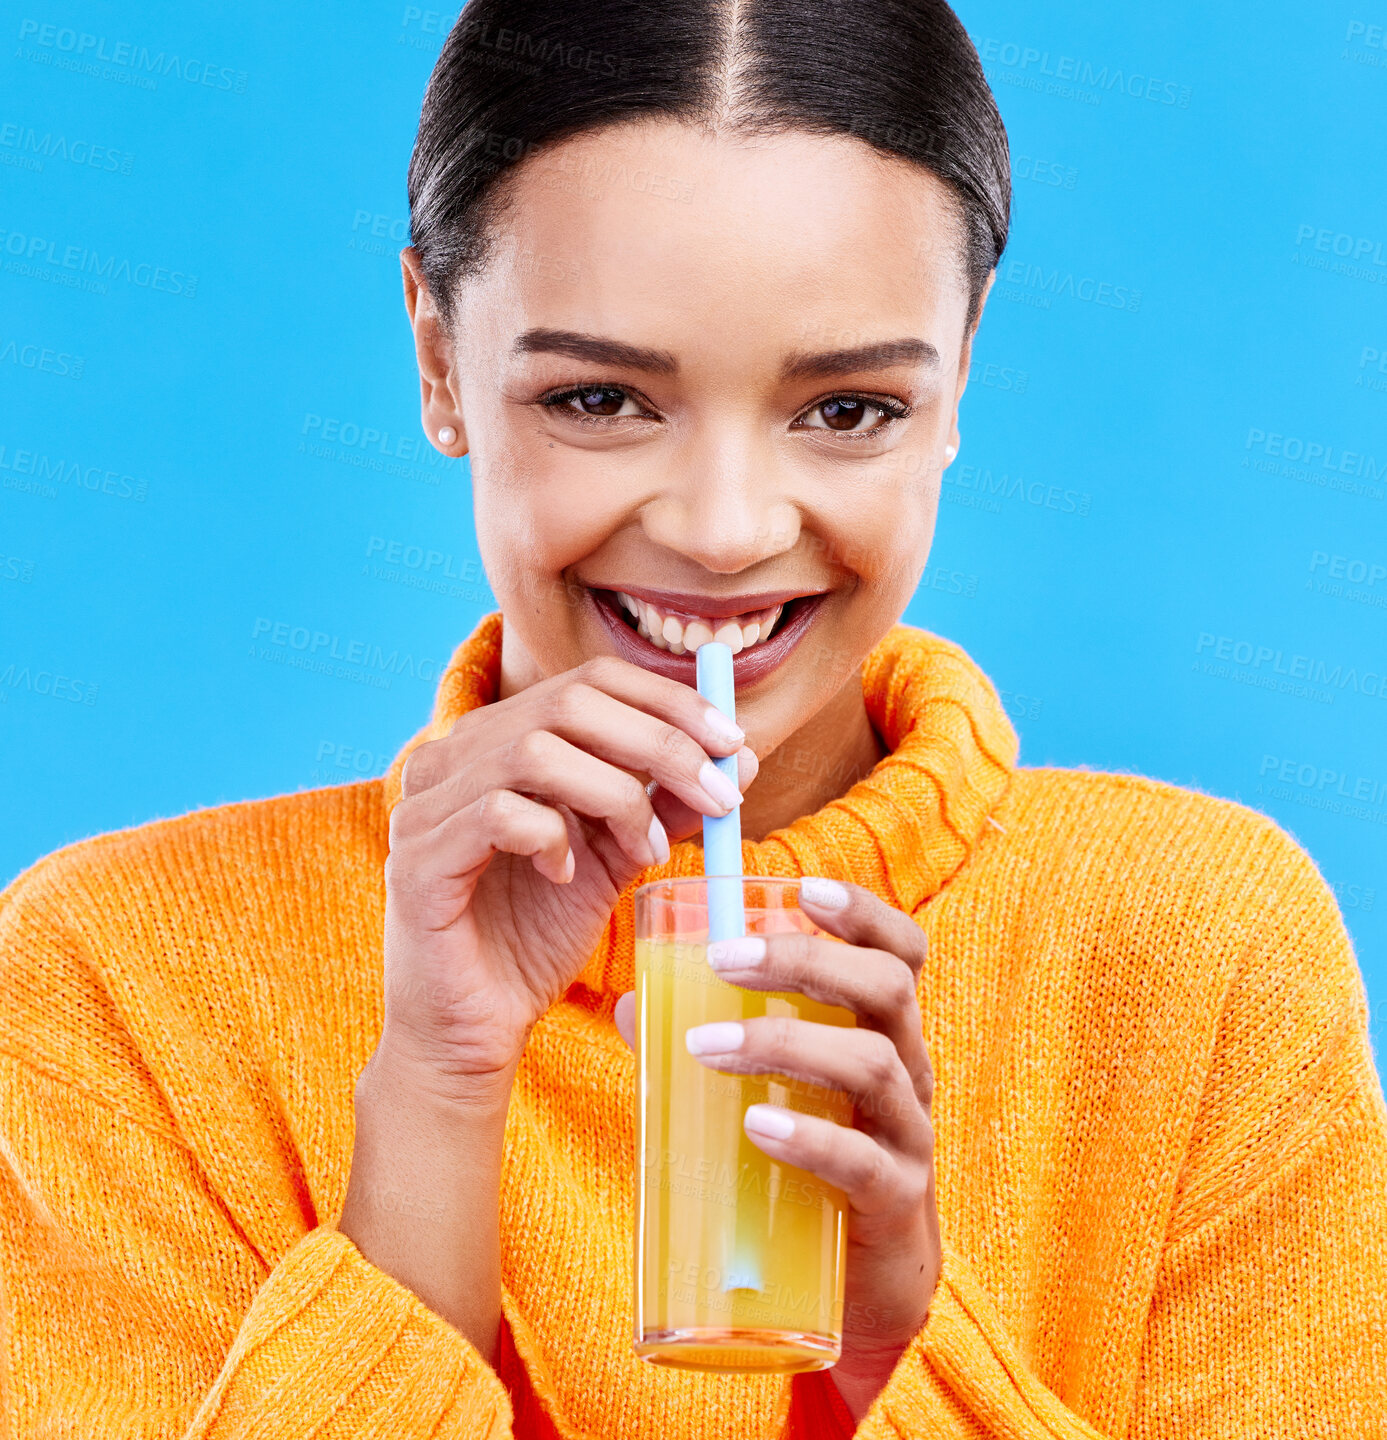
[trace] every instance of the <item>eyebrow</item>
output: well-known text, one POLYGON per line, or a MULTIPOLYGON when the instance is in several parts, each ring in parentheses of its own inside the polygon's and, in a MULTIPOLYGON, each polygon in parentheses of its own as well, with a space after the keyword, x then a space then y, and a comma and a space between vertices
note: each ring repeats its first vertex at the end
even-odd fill
MULTIPOLYGON (((672 353, 582 332, 536 327, 519 334, 513 345, 515 353, 552 353, 600 364, 614 365, 668 376, 678 373, 678 361, 672 353)), ((783 379, 818 378, 869 370, 923 364, 934 368, 941 358, 935 346, 922 339, 908 337, 830 351, 791 355, 782 366, 783 379)))
POLYGON ((782 368, 782 376, 786 379, 833 376, 864 370, 923 364, 933 367, 938 365, 940 357, 936 347, 924 340, 912 337, 866 344, 856 347, 789 357, 782 368))
POLYGON ((646 348, 616 340, 572 331, 541 328, 527 330, 517 337, 513 348, 516 353, 554 353, 599 364, 614 365, 658 374, 671 375, 678 371, 677 359, 669 352, 646 348))

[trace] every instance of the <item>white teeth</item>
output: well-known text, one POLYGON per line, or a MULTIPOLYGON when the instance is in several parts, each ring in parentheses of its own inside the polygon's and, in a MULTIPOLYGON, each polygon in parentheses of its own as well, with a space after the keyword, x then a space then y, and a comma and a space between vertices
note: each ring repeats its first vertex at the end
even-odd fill
POLYGON ((664 614, 654 604, 617 591, 618 602, 637 620, 636 630, 657 647, 676 655, 695 652, 701 645, 715 639, 728 645, 734 654, 769 637, 782 612, 782 605, 736 617, 713 619, 695 617, 684 620, 677 616, 664 614))
POLYGON ((700 646, 713 638, 713 631, 710 625, 701 620, 692 620, 686 625, 684 631, 684 643, 687 649, 696 651, 700 646))
POLYGON ((714 633, 714 640, 729 646, 734 655, 744 648, 743 633, 739 624, 735 620, 722 624, 714 633))

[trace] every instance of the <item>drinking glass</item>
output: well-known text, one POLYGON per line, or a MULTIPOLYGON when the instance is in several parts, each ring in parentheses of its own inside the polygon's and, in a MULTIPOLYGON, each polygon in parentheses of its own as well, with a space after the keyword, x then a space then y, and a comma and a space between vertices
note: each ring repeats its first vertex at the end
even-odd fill
POLYGON ((702 1370, 788 1373, 826 1368, 840 1355, 845 1273, 846 1202, 842 1191, 761 1151, 743 1132, 742 1118, 749 1104, 769 1103, 851 1125, 852 1101, 842 1092, 777 1074, 733 1075, 712 1071, 688 1053, 683 1036, 690 1026, 782 1015, 844 1027, 856 1024, 852 1012, 795 994, 743 989, 719 978, 707 963, 709 885, 741 885, 747 934, 823 933, 798 906, 798 880, 766 877, 714 878, 662 879, 635 892, 636 1050, 639 1089, 635 1275, 635 1353, 652 1362, 702 1370))

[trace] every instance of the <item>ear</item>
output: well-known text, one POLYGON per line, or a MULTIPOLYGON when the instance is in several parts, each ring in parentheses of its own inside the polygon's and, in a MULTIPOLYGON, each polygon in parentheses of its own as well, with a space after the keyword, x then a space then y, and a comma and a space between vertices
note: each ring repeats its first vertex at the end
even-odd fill
MULTIPOLYGON (((968 366, 971 360, 971 350, 973 341, 982 318, 990 291, 996 279, 997 272, 995 266, 989 273, 985 281, 979 298, 976 317, 965 335, 963 346, 963 364, 961 368, 962 380, 966 380, 968 366)), ((963 387, 961 382, 959 388, 961 393, 963 387)))
POLYGON ((985 309, 985 304, 997 274, 995 266, 989 273, 979 298, 977 315, 965 334, 962 345, 950 435, 947 442, 956 454, 961 442, 958 426, 958 410, 969 376, 972 354, 972 344, 985 309))
POLYGON ((425 433, 438 450, 450 456, 459 457, 467 453, 468 446, 453 369, 453 353, 451 340, 422 270, 417 250, 411 246, 401 251, 402 276, 406 308, 413 332, 421 387, 421 419, 425 433), (440 431, 451 428, 456 438, 446 441, 440 439, 440 431))

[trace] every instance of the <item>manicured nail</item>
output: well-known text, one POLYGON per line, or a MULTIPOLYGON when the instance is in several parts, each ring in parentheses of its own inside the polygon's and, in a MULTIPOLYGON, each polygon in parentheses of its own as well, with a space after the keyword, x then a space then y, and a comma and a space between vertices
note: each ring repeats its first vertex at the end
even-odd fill
POLYGON ((686 1033, 686 1046, 689 1053, 695 1056, 726 1054, 740 1049, 744 1040, 744 1027, 738 1022, 714 1022, 690 1028, 686 1033))
POLYGON ((648 839, 657 864, 662 865, 666 864, 670 858, 670 847, 666 831, 658 817, 653 817, 648 830, 648 839))
POLYGON ((849 898, 847 889, 837 881, 819 877, 803 877, 800 882, 799 890, 800 898, 829 909, 842 909, 847 906, 849 898))
POLYGON ((756 969, 764 959, 766 952, 766 942, 762 937, 748 936, 713 942, 707 946, 707 956, 710 967, 716 972, 756 969))
POLYGON ((728 811, 742 804, 743 797, 736 784, 719 770, 711 759, 703 763, 698 774, 699 783, 712 800, 728 811))
POLYGON ((777 1140, 789 1139, 795 1129, 795 1122, 790 1113, 782 1108, 764 1104, 755 1104, 748 1107, 744 1117, 744 1127, 747 1131, 777 1140))
POLYGON ((745 740, 745 733, 737 724, 716 707, 708 706, 704 713, 704 721, 707 728, 714 737, 728 744, 739 744, 745 740))

